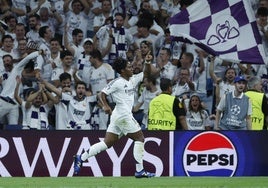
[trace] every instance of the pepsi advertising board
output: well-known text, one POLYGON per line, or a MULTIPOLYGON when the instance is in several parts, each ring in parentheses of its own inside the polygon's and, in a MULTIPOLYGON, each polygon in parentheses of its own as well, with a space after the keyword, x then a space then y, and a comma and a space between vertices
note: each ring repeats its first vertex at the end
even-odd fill
POLYGON ((234 176, 268 176, 268 161, 267 132, 263 131, 222 131, 218 132, 210 131, 201 132, 195 131, 189 131, 185 132, 174 132, 174 176, 225 176, 229 177, 234 176))

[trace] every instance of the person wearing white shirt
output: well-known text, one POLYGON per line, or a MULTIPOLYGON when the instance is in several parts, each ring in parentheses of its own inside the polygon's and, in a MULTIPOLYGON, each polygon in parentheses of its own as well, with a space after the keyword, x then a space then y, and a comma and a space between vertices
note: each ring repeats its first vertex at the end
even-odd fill
POLYGON ((2 57, 7 54, 11 55, 13 59, 18 59, 18 55, 14 49, 13 48, 14 41, 12 37, 13 36, 8 35, 4 35, 2 39, 2 48, 0 50, 0 71, 3 70, 4 70, 3 61, 2 57))
POLYGON ((26 33, 26 29, 24 24, 22 23, 18 23, 17 25, 16 23, 15 30, 15 35, 16 37, 14 39, 14 44, 13 49, 17 50, 18 46, 18 41, 24 39, 26 39, 25 35, 26 33))
POLYGON ((178 99, 183 100, 184 100, 185 105, 187 106, 189 102, 189 98, 190 94, 196 90, 196 83, 192 81, 191 81, 190 77, 190 73, 189 69, 185 68, 180 68, 178 74, 179 79, 175 85, 173 87, 172 95, 177 97, 178 99))
POLYGON ((83 75, 83 73, 85 69, 90 69, 91 67, 90 54, 94 48, 93 44, 93 40, 90 38, 86 38, 83 42, 83 47, 84 51, 79 54, 76 54, 79 56, 75 59, 78 59, 76 63, 75 61, 75 65, 78 71, 78 75, 81 77, 82 81, 87 82, 85 83, 89 84, 88 79, 88 75, 83 75))
POLYGON ((161 49, 157 58, 157 64, 156 62, 155 66, 151 66, 151 72, 155 75, 156 75, 158 79, 157 80, 157 85, 159 88, 160 82, 160 78, 167 78, 171 80, 172 81, 176 78, 177 66, 172 64, 171 60, 170 62, 171 53, 170 49, 166 48, 161 48, 161 49))
POLYGON ((84 40, 86 37, 87 29, 88 25, 87 27, 88 22, 87 22, 89 10, 90 10, 90 7, 87 1, 85 0, 66 0, 64 4, 64 12, 66 15, 66 24, 68 29, 67 34, 68 40, 71 41, 72 39, 72 33, 74 29, 78 28, 82 30, 84 35, 83 38, 84 40), (70 2, 71 4, 71 9, 69 6, 70 2))
POLYGON ((50 41, 49 46, 50 54, 48 54, 47 58, 48 58, 46 63, 45 63, 41 66, 37 66, 34 68, 40 70, 41 74, 41 77, 46 80, 50 82, 51 80, 53 69, 57 68, 61 68, 62 66, 60 56, 60 43, 58 39, 54 38, 53 37, 50 41))
POLYGON ((143 19, 137 22, 137 27, 138 27, 137 31, 138 31, 134 36, 134 40, 136 44, 136 46, 140 46, 140 43, 145 40, 150 41, 152 43, 153 47, 153 51, 155 52, 155 41, 157 40, 157 36, 153 34, 150 33, 150 27, 151 27, 147 20, 143 19))
POLYGON ((215 57, 211 57, 209 68, 209 73, 214 82, 216 86, 215 92, 216 102, 215 101, 216 106, 217 106, 223 96, 229 92, 234 91, 235 89, 234 78, 235 80, 236 73, 235 69, 231 67, 226 69, 224 73, 224 77, 219 77, 215 74, 214 69, 214 65, 215 57))
POLYGON ((186 116, 186 120, 188 128, 188 130, 211 130, 208 113, 207 112, 203 107, 202 105, 202 101, 200 99, 198 94, 195 93, 191 95, 189 101, 189 105, 187 108, 186 116))
MULTIPOLYGON (((72 129, 69 123, 68 111, 68 107, 66 101, 61 101, 60 97, 55 94, 55 101, 54 105, 55 109, 55 129, 58 130, 72 130, 72 129)), ((74 89, 72 89, 71 84, 71 80, 72 78, 70 74, 66 72, 64 72, 59 76, 60 82, 60 87, 58 87, 59 91, 61 91, 61 92, 74 97, 76 94, 74 89)), ((44 81, 45 86, 49 89, 48 82, 44 81)))
POLYGON ((16 24, 18 23, 17 21, 17 17, 14 17, 16 16, 12 14, 10 15, 9 16, 4 19, 6 20, 4 20, 7 26, 7 29, 5 31, 5 35, 9 35, 12 36, 13 40, 16 36, 15 33, 14 34, 16 24))
POLYGON ((174 80, 177 69, 177 66, 172 64, 171 60, 170 62, 171 53, 170 49, 166 48, 162 48, 159 53, 158 61, 157 63, 159 67, 160 71, 160 78, 167 78, 173 81, 174 80))
POLYGON ((138 111, 141 106, 143 105, 143 117, 141 126, 143 130, 146 130, 147 128, 148 122, 149 108, 149 104, 151 100, 157 96, 162 92, 160 88, 156 87, 156 79, 152 77, 147 77, 149 78, 144 78, 143 83, 145 88, 143 90, 141 95, 138 100, 138 103, 135 107, 134 105, 133 112, 134 112, 138 111))
POLYGON ((60 57, 62 63, 62 67, 58 67, 54 69, 53 68, 51 79, 51 81, 55 87, 59 87, 60 86, 60 82, 59 78, 62 73, 65 72, 69 73, 72 77, 72 86, 74 86, 75 81, 74 74, 76 74, 76 69, 72 67, 73 63, 73 57, 70 51, 66 50, 61 52, 60 57))
POLYGON ((3 89, 0 94, 0 121, 3 121, 5 117, 6 119, 7 117, 7 123, 11 125, 18 124, 19 113, 18 109, 18 105, 14 100, 14 89, 15 91, 14 83, 16 83, 16 78, 18 75, 20 76, 24 66, 32 59, 36 57, 41 54, 42 54, 42 51, 38 52, 34 52, 30 54, 23 59, 18 63, 14 66, 12 62, 13 59, 11 55, 7 55, 3 56, 3 60, 5 67, 6 71, 0 76, 0 82, 2 85, 3 89))
POLYGON ((44 26, 49 26, 52 32, 52 35, 54 38, 56 30, 58 26, 62 24, 63 21, 62 18, 57 12, 54 7, 49 10, 47 7, 42 7, 39 12, 40 18, 40 23, 41 27, 44 26))
MULTIPOLYGON (((72 66, 76 67, 77 65, 78 59, 83 51, 84 51, 84 49, 82 45, 83 39, 84 38, 84 34, 82 30, 78 28, 75 28, 72 32, 72 40, 69 40, 67 32, 67 28, 65 28, 64 39, 64 45, 67 50, 71 52, 74 58, 74 65, 72 66)), ((85 39, 83 40, 85 41, 87 40, 85 39)))
POLYGON ((19 95, 18 92, 20 84, 20 79, 21 78, 17 77, 17 84, 15 90, 15 98, 21 107, 23 118, 22 116, 22 121, 23 129, 30 129, 45 130, 49 130, 48 114, 50 110, 53 105, 53 102, 48 101, 49 95, 52 97, 51 93, 47 92, 43 84, 39 84, 39 88, 38 90, 33 88, 29 89, 25 97, 24 101, 19 95))
POLYGON ((18 9, 15 11, 17 12, 16 16, 17 16, 18 23, 22 23, 24 24, 28 23, 26 21, 26 15, 27 11, 26 9, 27 5, 27 1, 23 0, 12 0, 12 6, 14 9, 18 9))
POLYGON ((52 33, 51 29, 47 26, 41 26, 39 30, 39 45, 38 49, 43 51, 45 55, 37 57, 35 63, 35 70, 36 70, 47 80, 49 80, 51 76, 50 75, 51 69, 48 69, 46 68, 50 66, 50 60, 49 60, 51 56, 50 43, 51 38, 52 40, 52 33), (45 72, 45 71, 49 71, 49 72, 45 72))
POLYGON ((32 41, 36 43, 37 45, 39 42, 39 31, 38 33, 40 26, 40 16, 37 14, 33 14, 28 17, 29 27, 30 28, 28 32, 26 33, 26 37, 28 40, 28 42, 32 41))
POLYGON ((112 13, 112 8, 111 1, 109 0, 103 0, 102 2, 101 11, 102 9, 101 14, 100 14, 94 17, 93 24, 93 29, 96 34, 97 32, 100 28, 102 26, 105 24, 106 19, 112 16, 113 16, 112 13))
MULTIPOLYGON (((132 109, 134 101, 134 94, 135 88, 138 83, 142 81, 144 74, 142 71, 140 74, 134 75, 133 74, 131 63, 124 59, 120 58, 114 61, 114 68, 116 72, 120 74, 120 77, 110 82, 100 93, 98 98, 103 109, 106 113, 111 114, 111 120, 107 130, 104 140, 92 145, 88 151, 86 151, 80 155, 74 155, 74 174, 78 175, 83 162, 89 158, 96 155, 101 152, 111 147, 119 140, 122 135, 124 135, 134 140, 134 146, 133 153, 136 163, 136 167, 135 178, 146 178, 155 176, 156 174, 145 171, 143 165, 144 140, 144 136, 141 130, 140 126, 134 118, 132 113, 132 109), (114 110, 111 109, 106 98, 106 97, 111 94, 116 104, 114 110)), ((150 62, 153 56, 149 56, 146 60, 150 62)))
POLYGON ((128 49, 137 49, 137 46, 135 46, 134 38, 133 37, 127 28, 124 27, 124 20, 125 16, 121 13, 116 13, 114 17, 113 33, 113 44, 111 48, 110 54, 113 53, 115 53, 117 57, 121 57, 125 59, 127 58, 127 57, 126 53, 128 49))
POLYGON ((94 18, 99 15, 101 11, 101 7, 102 3, 100 1, 102 0, 88 0, 89 3, 90 1, 92 5, 89 12, 88 17, 87 33, 87 37, 92 38, 94 37, 95 33, 93 28, 94 22, 94 18))
POLYGON ((98 29, 98 30, 95 35, 93 39, 94 41, 95 46, 101 53, 103 57, 103 61, 106 63, 108 63, 112 64, 113 62, 114 61, 110 61, 109 56, 109 52, 110 54, 111 47, 113 43, 113 32, 112 25, 113 21, 112 17, 108 17, 110 18, 107 18, 104 25, 98 29))
POLYGON ((61 98, 61 102, 65 103, 67 106, 68 121, 68 125, 67 126, 72 130, 91 130, 90 121, 91 112, 91 108, 90 103, 94 101, 95 96, 87 96, 86 93, 86 84, 83 82, 79 81, 76 83, 75 90, 76 94, 73 96, 60 90, 51 84, 47 83, 45 84, 48 89, 57 94, 57 96, 61 98))
POLYGON ((235 90, 227 93, 221 98, 217 108, 215 123, 215 129, 218 130, 252 130, 252 122, 251 118, 252 112, 252 103, 248 96, 244 95, 244 91, 247 85, 247 81, 244 76, 236 76, 234 80, 235 90))
MULTIPOLYGON (((96 49, 91 52, 90 53, 90 60, 92 64, 92 66, 86 74, 89 80, 89 83, 91 90, 93 96, 97 96, 97 95, 103 88, 107 86, 107 84, 115 78, 115 73, 111 65, 107 64, 108 63, 103 63, 102 58, 100 51, 96 49)), ((107 128, 109 115, 105 113, 101 107, 97 104, 97 100, 96 99, 94 107, 93 105, 91 124, 93 129, 96 130, 106 130, 107 128)), ((108 97, 111 104, 113 102, 110 96, 108 97)))

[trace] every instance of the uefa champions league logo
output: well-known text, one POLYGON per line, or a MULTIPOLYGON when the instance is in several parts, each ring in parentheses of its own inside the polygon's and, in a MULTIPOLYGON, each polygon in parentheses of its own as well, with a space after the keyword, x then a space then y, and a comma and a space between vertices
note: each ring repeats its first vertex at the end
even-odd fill
POLYGON ((233 105, 231 108, 231 113, 236 116, 240 114, 240 107, 237 105, 233 105))
POLYGON ((233 17, 227 16, 222 16, 222 15, 212 20, 212 23, 207 32, 206 37, 206 44, 209 46, 213 46, 214 49, 218 51, 222 51, 224 48, 224 51, 228 50, 235 46, 239 37, 240 33, 238 29, 236 29, 240 27, 239 26, 237 22, 233 17))

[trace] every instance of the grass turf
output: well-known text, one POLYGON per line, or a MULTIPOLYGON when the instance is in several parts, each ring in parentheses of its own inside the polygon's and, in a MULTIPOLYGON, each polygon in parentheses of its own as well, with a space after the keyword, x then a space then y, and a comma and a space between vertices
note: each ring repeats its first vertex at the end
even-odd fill
POLYGON ((193 187, 200 188, 230 188, 228 187, 237 188, 268 188, 268 177, 205 177, 158 177, 147 179, 137 179, 133 177, 67 177, 30 177, 32 178, 16 177, 5 178, 1 177, 0 180, 0 188, 12 188, 16 187, 25 188, 144 188, 189 188, 193 187))

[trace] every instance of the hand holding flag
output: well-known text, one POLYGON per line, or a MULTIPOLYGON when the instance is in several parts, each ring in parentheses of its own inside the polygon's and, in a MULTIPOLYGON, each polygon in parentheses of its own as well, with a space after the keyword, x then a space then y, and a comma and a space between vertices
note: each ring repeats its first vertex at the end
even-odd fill
POLYGON ((228 61, 255 64, 263 64, 266 58, 265 55, 260 34, 258 30, 255 16, 253 11, 247 0, 198 0, 174 16, 170 20, 170 30, 173 40, 178 40, 194 44, 205 50, 208 53, 228 61))

